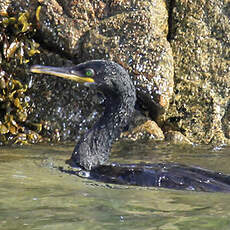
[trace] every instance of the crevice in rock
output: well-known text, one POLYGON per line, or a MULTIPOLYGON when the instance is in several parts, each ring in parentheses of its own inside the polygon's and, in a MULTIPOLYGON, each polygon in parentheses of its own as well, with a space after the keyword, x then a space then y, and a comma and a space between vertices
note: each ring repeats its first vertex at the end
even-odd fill
POLYGON ((50 51, 52 53, 57 54, 69 60, 73 61, 73 59, 74 57, 67 52, 63 51, 62 49, 58 47, 53 45, 50 41, 50 44, 49 42, 45 42, 44 39, 41 34, 43 34, 39 31, 37 31, 35 35, 34 34, 33 38, 35 41, 35 42, 39 43, 40 47, 41 47, 46 50, 50 51))
POLYGON ((176 0, 171 0, 170 2, 169 0, 168 9, 168 32, 167 39, 169 42, 173 39, 174 33, 175 35, 173 28, 173 10, 175 6, 176 0))

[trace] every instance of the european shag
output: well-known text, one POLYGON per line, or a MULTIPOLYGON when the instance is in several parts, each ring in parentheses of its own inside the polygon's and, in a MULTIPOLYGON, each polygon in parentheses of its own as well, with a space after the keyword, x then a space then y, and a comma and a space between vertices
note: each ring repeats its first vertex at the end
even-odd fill
POLYGON ((92 129, 83 136, 77 144, 72 154, 71 160, 72 164, 79 165, 85 169, 89 170, 103 164, 108 160, 112 144, 115 139, 119 137, 121 132, 128 123, 133 113, 136 100, 136 91, 128 73, 121 66, 114 62, 103 60, 93 60, 71 67, 67 67, 61 68, 45 66, 32 66, 31 71, 35 73, 41 73, 53 75, 78 82, 96 84, 97 89, 103 93, 105 98, 105 109, 102 116, 92 129))
MULTIPOLYGON (((112 142, 119 136, 123 129, 128 123, 134 111, 134 107, 136 99, 136 93, 135 88, 129 75, 121 66, 111 61, 101 60, 93 60, 71 67, 53 67, 36 65, 31 67, 31 71, 35 73, 41 73, 53 75, 78 82, 96 85, 97 89, 103 93, 105 97, 105 110, 101 118, 96 123, 91 130, 84 135, 77 144, 73 152, 69 162, 71 166, 80 166, 83 170, 79 172, 86 172, 86 176, 91 179, 111 183, 145 186, 153 186, 177 189, 214 192, 215 191, 230 192, 230 176, 195 167, 186 166, 172 163, 162 164, 148 164, 137 165, 133 164, 127 165, 114 164, 110 165, 103 165, 109 158, 112 142)), ((84 175, 73 170, 69 170, 59 169, 70 174, 84 175)))

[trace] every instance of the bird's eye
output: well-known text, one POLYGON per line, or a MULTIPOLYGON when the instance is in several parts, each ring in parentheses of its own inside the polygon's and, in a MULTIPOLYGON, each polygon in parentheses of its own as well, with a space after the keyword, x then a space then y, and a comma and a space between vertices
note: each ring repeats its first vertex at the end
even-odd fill
POLYGON ((94 70, 92 69, 86 69, 85 71, 85 75, 88 77, 90 77, 94 76, 94 70))

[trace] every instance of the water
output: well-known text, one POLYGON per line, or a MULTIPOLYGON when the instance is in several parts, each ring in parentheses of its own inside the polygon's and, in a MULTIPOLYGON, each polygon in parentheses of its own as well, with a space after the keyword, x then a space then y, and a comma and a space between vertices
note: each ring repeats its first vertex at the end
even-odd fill
MULTIPOLYGON (((55 167, 64 165, 64 161, 69 158, 74 145, 59 146, 37 145, 22 147, 1 147, 0 154, 0 229, 11 229, 24 230, 29 229, 66 230, 78 229, 82 230, 95 229, 120 229, 183 230, 197 229, 220 230, 230 230, 230 193, 209 193, 138 187, 113 185, 108 185, 73 176, 59 172, 55 167)), ((230 148, 226 147, 220 148, 213 148, 209 146, 190 147, 141 142, 137 143, 129 142, 121 142, 114 145, 111 161, 124 163, 153 162, 176 162, 190 165, 194 165, 230 174, 229 164, 230 160, 230 148)))

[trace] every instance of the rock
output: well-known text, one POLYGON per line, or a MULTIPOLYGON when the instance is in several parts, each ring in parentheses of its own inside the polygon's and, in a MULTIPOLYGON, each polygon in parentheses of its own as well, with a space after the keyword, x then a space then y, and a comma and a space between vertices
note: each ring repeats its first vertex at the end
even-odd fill
POLYGON ((169 44, 166 38, 168 33, 167 20, 168 17, 165 2, 162 0, 142 1, 111 1, 106 3, 99 1, 92 2, 88 1, 62 1, 61 3, 46 1, 42 2, 43 6, 41 12, 39 34, 40 38, 47 46, 64 53, 68 56, 73 58, 76 63, 92 59, 110 59, 124 66, 129 72, 136 84, 139 104, 150 112, 150 116, 154 119, 166 109, 168 108, 173 89, 173 65, 172 52, 169 44))
POLYGON ((183 134, 193 142, 200 143, 229 143, 229 110, 230 88, 230 63, 229 59, 230 55, 230 25, 229 20, 230 8, 229 1, 218 0, 202 1, 197 0, 189 1, 185 1, 175 0, 171 18, 172 19, 170 33, 170 43, 172 47, 175 66, 175 80, 174 94, 170 108, 166 116, 169 122, 174 124, 174 128, 181 130, 183 134))
POLYGON ((165 138, 163 132, 159 126, 158 127, 157 123, 151 120, 149 120, 144 123, 138 126, 132 130, 131 131, 122 133, 121 137, 124 138, 128 138, 134 140, 145 139, 162 140, 165 138))
POLYGON ((167 40, 167 14, 166 7, 163 1, 137 1, 131 4, 131 0, 123 4, 114 1, 113 6, 110 10, 110 17, 100 21, 97 26, 93 27, 85 34, 84 41, 77 54, 80 60, 91 59, 95 58, 100 59, 105 57, 113 60, 124 66, 129 72, 133 79, 137 89, 138 104, 150 111, 150 115, 154 120, 163 110, 167 110, 172 93, 173 87, 173 62, 171 49, 167 40))
MULTIPOLYGON (((6 61, 4 54, 0 54, 1 68, 5 71, 11 71, 17 78, 26 83, 33 79, 33 85, 29 90, 34 112, 28 115, 31 121, 42 122, 49 125, 45 134, 51 137, 55 130, 59 130, 60 140, 73 140, 97 119, 101 110, 97 108, 89 91, 61 80, 47 78, 42 80, 27 73, 30 64, 68 65, 96 58, 111 59, 123 65, 129 72, 136 84, 139 109, 148 111, 150 118, 161 123, 160 127, 171 127, 163 131, 178 130, 192 142, 197 143, 230 144, 230 84, 229 80, 230 74, 230 44, 229 4, 228 0, 192 1, 169 0, 105 1, 100 0, 94 1, 87 0, 73 1, 65 0, 61 1, 37 0, 9 0, 0 2, 1 16, 6 11, 15 15, 28 11, 31 19, 36 18, 33 24, 36 33, 32 35, 28 32, 19 36, 16 41, 22 43, 24 48, 29 42, 20 38, 33 37, 40 45, 40 53, 28 58, 29 64, 20 65, 12 58, 6 61), (36 8, 41 5, 40 17, 36 17, 36 8), (39 94, 39 100, 35 99, 39 94)), ((7 37, 9 45, 14 42, 15 37, 0 35, 0 44, 2 48, 7 37)), ((13 28, 6 31, 14 31, 13 28)))
POLYGON ((168 141, 169 141, 174 144, 192 144, 192 142, 180 132, 178 131, 167 131, 169 132, 165 133, 165 140, 168 141))
POLYGON ((32 122, 34 118, 38 122, 50 124, 44 135, 51 137, 59 129, 60 140, 73 140, 95 122, 100 112, 94 105, 94 101, 86 89, 81 88, 77 92, 77 86, 60 79, 43 78, 30 75, 25 71, 31 64, 61 65, 70 64, 66 59, 71 59, 75 64, 91 59, 111 59, 124 66, 132 77, 137 89, 139 108, 149 111, 150 118, 155 119, 163 112, 168 109, 169 103, 173 90, 173 60, 171 47, 166 38, 168 33, 168 14, 164 0, 112 1, 95 1, 83 0, 77 1, 71 0, 56 1, 44 0, 40 1, 34 0, 9 0, 0 3, 0 7, 16 14, 20 12, 28 12, 33 21, 35 34, 31 35, 40 44, 39 53, 29 59, 30 64, 21 68, 25 75, 21 74, 20 79, 26 82, 33 76, 32 85, 30 89, 31 99, 34 109, 34 114, 29 114, 32 122), (37 7, 41 6, 38 14, 37 7))

